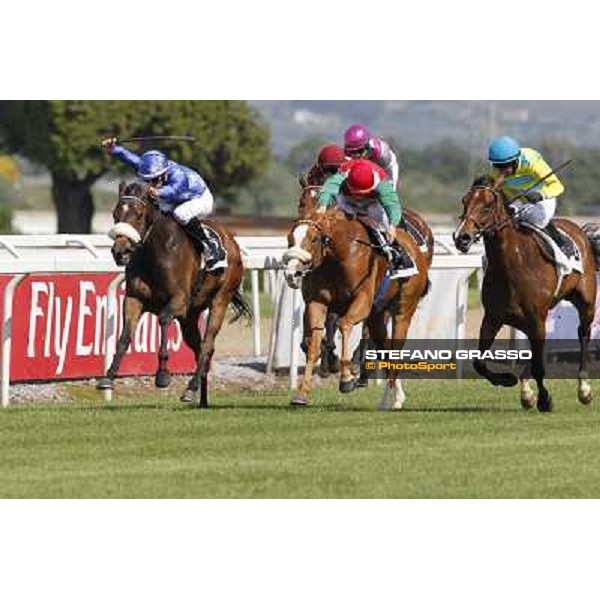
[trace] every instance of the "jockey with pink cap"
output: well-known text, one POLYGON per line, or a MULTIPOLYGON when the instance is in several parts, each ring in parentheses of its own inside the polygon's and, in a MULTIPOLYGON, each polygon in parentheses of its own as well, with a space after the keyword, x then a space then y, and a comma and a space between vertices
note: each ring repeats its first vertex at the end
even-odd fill
POLYGON ((397 158, 387 142, 379 138, 372 136, 369 130, 365 127, 359 124, 355 124, 348 128, 344 135, 344 149, 347 156, 351 158, 365 158, 375 163, 384 169, 392 181, 395 190, 398 186, 399 176, 399 167, 397 158))

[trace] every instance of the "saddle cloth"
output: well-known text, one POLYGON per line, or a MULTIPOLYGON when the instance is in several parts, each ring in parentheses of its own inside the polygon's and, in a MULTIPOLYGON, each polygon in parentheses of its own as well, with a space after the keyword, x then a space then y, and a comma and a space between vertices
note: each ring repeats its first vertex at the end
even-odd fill
POLYGON ((554 257, 554 263, 556 267, 559 280, 559 287, 563 277, 574 271, 581 273, 583 272, 583 267, 581 259, 581 252, 575 241, 563 228, 557 226, 562 235, 569 237, 577 251, 573 256, 567 256, 551 237, 543 230, 527 222, 521 222, 520 225, 533 231, 541 240, 550 255, 554 257))

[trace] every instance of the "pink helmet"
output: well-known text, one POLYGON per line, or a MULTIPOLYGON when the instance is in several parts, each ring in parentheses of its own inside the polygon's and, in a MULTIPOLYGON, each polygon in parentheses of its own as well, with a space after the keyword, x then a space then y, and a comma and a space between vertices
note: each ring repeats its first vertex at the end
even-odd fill
POLYGON ((359 124, 355 124, 346 130, 344 137, 344 148, 346 152, 360 150, 367 145, 371 137, 369 130, 365 127, 359 124))

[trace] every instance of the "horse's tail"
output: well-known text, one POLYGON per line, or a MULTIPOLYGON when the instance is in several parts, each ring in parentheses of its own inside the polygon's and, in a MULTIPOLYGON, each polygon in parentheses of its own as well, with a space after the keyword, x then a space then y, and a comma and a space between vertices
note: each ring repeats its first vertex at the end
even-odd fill
POLYGON ((253 318, 253 314, 251 309, 249 305, 242 294, 241 290, 239 287, 235 292, 230 303, 232 306, 234 312, 234 316, 230 321, 230 323, 234 323, 242 317, 246 318, 248 322, 251 322, 253 318))
POLYGON ((583 225, 582 228, 583 231, 586 235, 592 247, 595 259, 596 265, 596 270, 600 272, 600 225, 595 223, 589 222, 583 225))

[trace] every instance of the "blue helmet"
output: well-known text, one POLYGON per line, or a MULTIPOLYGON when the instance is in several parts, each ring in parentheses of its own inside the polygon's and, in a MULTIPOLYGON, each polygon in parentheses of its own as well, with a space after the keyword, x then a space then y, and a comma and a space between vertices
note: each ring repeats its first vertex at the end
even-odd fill
POLYGON ((154 150, 145 152, 141 155, 138 170, 138 176, 145 180, 151 180, 160 176, 166 172, 168 168, 168 159, 162 152, 154 150))
POLYGON ((494 138, 490 144, 488 156, 489 162, 493 164, 507 164, 512 162, 519 158, 521 151, 519 143, 511 137, 503 136, 504 137, 494 138))

